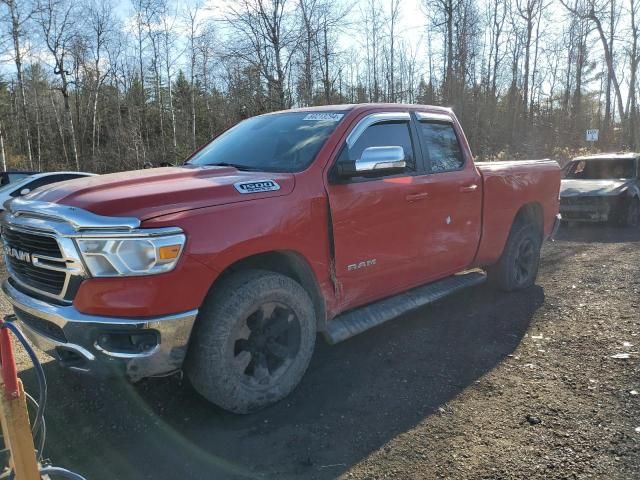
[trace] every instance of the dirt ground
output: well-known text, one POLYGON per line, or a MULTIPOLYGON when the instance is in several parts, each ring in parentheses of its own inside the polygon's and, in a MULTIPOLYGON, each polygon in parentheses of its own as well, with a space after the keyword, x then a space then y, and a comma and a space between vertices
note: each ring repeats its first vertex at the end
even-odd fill
MULTIPOLYGON (((47 456, 56 464, 74 469, 89 479, 200 479, 255 478, 302 479, 447 478, 456 479, 559 478, 640 479, 640 232, 604 227, 582 227, 562 230, 557 243, 545 245, 538 286, 515 294, 498 293, 484 286, 470 289, 331 348, 320 341, 310 368, 300 387, 285 401, 256 415, 234 416, 209 405, 178 377, 146 380, 135 387, 119 381, 106 382, 65 371, 50 361, 45 367, 49 383, 47 456), (629 359, 611 358, 619 353, 629 353, 629 359)), ((27 389, 35 393, 35 378, 25 355, 18 358, 27 389)), ((2 311, 9 311, 3 298, 2 311)))

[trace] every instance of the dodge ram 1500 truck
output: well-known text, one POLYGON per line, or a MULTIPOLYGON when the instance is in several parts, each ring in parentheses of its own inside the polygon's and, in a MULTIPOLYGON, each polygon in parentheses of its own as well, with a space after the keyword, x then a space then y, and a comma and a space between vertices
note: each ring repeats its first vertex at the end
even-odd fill
POLYGON ((318 332, 334 344, 408 311, 487 279, 506 292, 531 286, 536 279, 541 245, 558 223, 560 169, 555 161, 527 161, 475 164, 464 134, 451 109, 414 105, 369 104, 300 109, 262 115, 242 121, 193 154, 183 166, 112 174, 54 185, 8 203, 1 229, 9 278, 2 284, 19 322, 33 342, 72 369, 89 371, 116 370, 134 381, 184 368, 196 390, 213 403, 234 412, 246 413, 278 401, 294 389, 307 369, 318 332))

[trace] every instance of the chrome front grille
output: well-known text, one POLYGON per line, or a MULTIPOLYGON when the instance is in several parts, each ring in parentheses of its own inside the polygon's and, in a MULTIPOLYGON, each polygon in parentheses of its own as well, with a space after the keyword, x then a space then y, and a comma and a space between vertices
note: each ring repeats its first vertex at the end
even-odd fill
POLYGON ((82 266, 72 240, 67 238, 57 237, 52 233, 29 229, 23 226, 17 227, 6 222, 2 226, 2 238, 4 250, 5 265, 13 281, 20 287, 59 301, 71 301, 75 293, 75 288, 84 277, 82 266))
POLYGON ((22 249, 31 253, 56 258, 61 258, 62 256, 58 243, 53 236, 44 236, 40 234, 36 234, 9 228, 6 228, 2 234, 4 244, 22 249))
POLYGON ((11 257, 7 257, 7 267, 16 280, 25 285, 32 288, 55 295, 59 295, 63 292, 66 276, 64 272, 49 270, 40 267, 36 267, 31 264, 11 257))

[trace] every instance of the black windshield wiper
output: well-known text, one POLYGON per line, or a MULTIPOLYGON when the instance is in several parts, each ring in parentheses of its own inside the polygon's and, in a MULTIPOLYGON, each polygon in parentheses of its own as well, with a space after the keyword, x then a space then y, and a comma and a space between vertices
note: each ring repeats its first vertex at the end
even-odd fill
POLYGON ((244 171, 256 171, 260 170, 253 167, 248 166, 244 165, 227 162, 218 162, 220 163, 215 163, 205 164, 208 166, 223 166, 236 168, 237 170, 244 171))

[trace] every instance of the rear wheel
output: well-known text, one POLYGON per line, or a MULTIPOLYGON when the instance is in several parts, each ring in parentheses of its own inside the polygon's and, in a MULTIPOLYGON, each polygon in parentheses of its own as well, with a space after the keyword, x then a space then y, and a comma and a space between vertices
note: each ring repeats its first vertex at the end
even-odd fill
POLYGON ((636 228, 640 223, 640 201, 637 197, 633 197, 629 202, 627 207, 624 221, 624 225, 631 228, 636 228))
POLYGON ((530 223, 516 223, 512 228, 502 255, 496 264, 487 269, 489 280, 491 284, 504 291, 512 291, 529 287, 534 284, 537 276, 540 258, 540 253, 542 241, 542 235, 539 228, 535 225, 530 223))
POLYGON ((225 409, 237 413, 248 413, 261 409, 282 399, 296 387, 307 368, 313 352, 316 334, 315 315, 312 302, 305 290, 291 278, 275 273, 257 270, 235 273, 211 293, 200 312, 189 349, 186 365, 186 371, 195 389, 207 399, 225 409))

